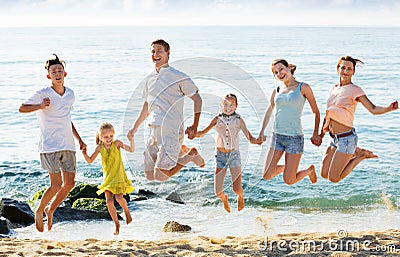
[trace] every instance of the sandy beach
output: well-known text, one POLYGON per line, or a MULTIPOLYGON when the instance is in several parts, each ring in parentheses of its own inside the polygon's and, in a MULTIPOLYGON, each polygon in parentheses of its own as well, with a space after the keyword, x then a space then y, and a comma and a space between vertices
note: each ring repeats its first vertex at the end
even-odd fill
POLYGON ((82 256, 150 256, 289 256, 356 256, 400 256, 400 230, 387 230, 382 232, 372 231, 353 233, 342 231, 335 233, 302 233, 280 234, 265 238, 258 236, 237 237, 229 236, 222 238, 215 238, 202 236, 174 239, 164 239, 155 241, 133 240, 111 240, 105 241, 94 239, 71 241, 54 241, 42 239, 22 239, 8 238, 0 239, 0 256, 71 256, 77 257, 82 256))

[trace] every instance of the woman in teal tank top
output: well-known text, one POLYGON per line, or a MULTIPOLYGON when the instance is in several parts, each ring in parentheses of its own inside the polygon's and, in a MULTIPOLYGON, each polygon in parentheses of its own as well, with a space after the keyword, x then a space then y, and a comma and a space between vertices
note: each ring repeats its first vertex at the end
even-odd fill
POLYGON ((272 66, 272 72, 277 80, 283 82, 283 86, 280 86, 273 91, 271 95, 270 102, 264 117, 259 137, 264 139, 264 131, 273 113, 275 117, 272 136, 270 140, 270 146, 267 152, 263 172, 263 178, 269 180, 283 172, 283 179, 286 184, 290 185, 295 183, 308 176, 312 183, 317 183, 317 177, 314 165, 311 165, 306 169, 298 171, 299 164, 304 150, 304 138, 301 121, 301 117, 306 99, 308 101, 314 115, 314 127, 311 142, 315 145, 319 146, 322 142, 321 138, 318 136, 318 132, 320 120, 320 113, 311 87, 307 84, 296 80, 294 76, 294 72, 297 67, 283 59, 278 59, 273 61, 272 66), (278 165, 278 163, 285 152, 285 165, 278 165))

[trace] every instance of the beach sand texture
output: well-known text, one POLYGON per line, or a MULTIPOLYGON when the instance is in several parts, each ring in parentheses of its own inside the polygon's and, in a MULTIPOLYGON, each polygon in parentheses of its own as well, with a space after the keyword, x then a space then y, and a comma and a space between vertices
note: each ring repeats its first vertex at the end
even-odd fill
POLYGON ((74 241, 53 241, 41 239, 20 239, 6 238, 0 239, 0 257, 11 256, 71 256, 75 257, 82 256, 116 256, 120 257, 141 256, 265 256, 332 256, 337 257, 360 256, 400 256, 400 230, 387 230, 382 232, 374 231, 341 234, 337 233, 295 233, 270 236, 266 242, 261 236, 234 237, 214 238, 202 236, 174 239, 164 239, 155 241, 133 240, 113 240, 105 241, 94 239, 90 239, 74 241))

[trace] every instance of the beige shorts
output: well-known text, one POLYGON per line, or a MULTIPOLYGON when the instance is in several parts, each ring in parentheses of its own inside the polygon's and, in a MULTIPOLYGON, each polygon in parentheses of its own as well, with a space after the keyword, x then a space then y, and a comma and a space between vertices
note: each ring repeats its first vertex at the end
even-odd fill
POLYGON ((177 163, 181 149, 181 147, 184 137, 183 131, 180 133, 166 133, 162 131, 161 126, 150 125, 150 135, 147 141, 146 148, 144 155, 144 171, 152 171, 156 168, 164 170, 169 170, 177 165, 177 163))
POLYGON ((41 167, 46 170, 50 173, 55 174, 55 173, 59 173, 61 170, 67 172, 75 172, 76 170, 76 156, 75 151, 64 150, 62 151, 55 152, 49 153, 41 153, 40 155, 41 167))

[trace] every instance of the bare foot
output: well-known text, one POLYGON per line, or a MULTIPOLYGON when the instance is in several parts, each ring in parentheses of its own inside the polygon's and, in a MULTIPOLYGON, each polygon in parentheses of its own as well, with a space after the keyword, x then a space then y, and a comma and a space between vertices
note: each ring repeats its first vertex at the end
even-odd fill
POLYGON ((241 211, 245 206, 243 195, 238 195, 237 199, 238 203, 238 211, 241 211))
POLYGON ((188 153, 188 155, 189 155, 193 157, 193 161, 196 165, 200 167, 204 167, 205 166, 205 162, 204 160, 198 152, 196 148, 192 147, 188 153))
POLYGON ((40 212, 36 211, 35 216, 35 222, 36 228, 39 232, 43 232, 44 231, 43 216, 43 212, 40 212))
POLYGON ((310 165, 309 169, 311 169, 311 173, 309 174, 309 178, 312 184, 318 183, 317 182, 317 177, 315 167, 314 165, 310 165))
POLYGON ((356 157, 359 157, 367 159, 372 158, 377 158, 378 156, 373 153, 373 152, 366 149, 364 149, 357 147, 356 151, 355 152, 356 157))
POLYGON ((119 234, 120 224, 118 221, 116 224, 115 222, 115 230, 113 234, 116 235, 118 235, 119 234))
POLYGON ((45 213, 47 218, 47 223, 48 231, 50 231, 52 227, 52 222, 53 214, 54 213, 50 212, 50 208, 48 205, 44 210, 45 213))
POLYGON ((132 222, 132 218, 130 213, 128 210, 126 213, 125 211, 126 224, 130 224, 132 222))
POLYGON ((228 201, 228 197, 225 193, 221 198, 220 196, 221 201, 223 202, 224 208, 229 214, 230 212, 230 207, 228 201))
POLYGON ((190 150, 186 145, 182 145, 181 147, 181 151, 185 154, 189 152, 190 150))

